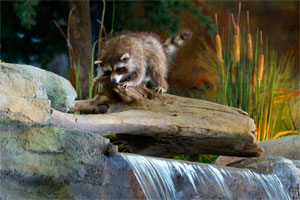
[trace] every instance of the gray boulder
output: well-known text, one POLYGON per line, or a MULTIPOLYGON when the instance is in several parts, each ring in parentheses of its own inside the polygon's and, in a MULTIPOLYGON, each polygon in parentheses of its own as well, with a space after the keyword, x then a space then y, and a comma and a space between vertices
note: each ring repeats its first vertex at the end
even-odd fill
POLYGON ((71 107, 73 107, 75 103, 75 99, 77 96, 76 92, 68 80, 51 72, 35 67, 28 65, 12 64, 4 63, 0 63, 0 66, 17 70, 23 73, 24 76, 28 76, 32 78, 31 79, 41 83, 41 84, 46 91, 49 100, 51 100, 51 107, 57 110, 63 111, 64 112, 68 111, 71 107))
POLYGON ((4 123, 0 123, 0 199, 30 199, 34 200, 49 199, 144 199, 150 196, 172 199, 173 194, 179 199, 265 199, 269 197, 273 199, 284 199, 286 194, 278 178, 274 176, 255 173, 247 169, 242 169, 179 161, 146 157, 129 154, 111 154, 109 141, 98 134, 77 131, 73 131, 42 125, 31 125, 4 123))
POLYGON ((295 160, 289 160, 285 158, 280 157, 270 156, 264 155, 264 156, 257 158, 250 158, 237 161, 233 163, 228 164, 228 166, 232 167, 243 168, 247 168, 256 171, 264 173, 275 174, 280 180, 292 199, 300 199, 300 174, 299 161, 295 160))
POLYGON ((259 146, 263 148, 265 152, 263 156, 258 158, 233 157, 227 156, 221 156, 217 159, 215 163, 216 165, 227 166, 242 168, 248 168, 260 172, 276 174, 283 184, 287 190, 289 194, 292 199, 300 199, 300 135, 292 135, 269 140, 260 142, 259 146))
POLYGON ((121 163, 116 159, 110 163, 110 158, 104 155, 109 151, 110 147, 109 140, 101 136, 90 133, 75 131, 68 131, 63 129, 42 125, 32 125, 0 123, 0 199, 95 199, 101 199, 109 197, 117 199, 123 197, 130 198, 129 181, 134 178, 132 173, 124 173, 129 167, 121 163))
MULTIPOLYGON (((287 136, 269 140, 261 141, 258 146, 263 148, 264 150, 264 155, 268 155, 282 157, 293 160, 300 160, 300 135, 290 135, 292 136, 287 136)), ((236 161, 244 159, 243 157, 223 156, 221 156, 216 160, 215 164, 225 166, 236 161)))
POLYGON ((259 146, 263 148, 265 151, 265 155, 270 155, 282 157, 293 160, 300 160, 300 135, 290 135, 292 136, 287 136, 269 140, 263 141, 259 143, 259 146))
POLYGON ((40 123, 44 124, 50 117, 50 101, 48 100, 46 91, 42 84, 38 80, 34 79, 30 76, 24 74, 22 70, 16 67, 10 67, 9 65, 1 63, 0 66, 0 121, 9 121, 29 123, 40 123))

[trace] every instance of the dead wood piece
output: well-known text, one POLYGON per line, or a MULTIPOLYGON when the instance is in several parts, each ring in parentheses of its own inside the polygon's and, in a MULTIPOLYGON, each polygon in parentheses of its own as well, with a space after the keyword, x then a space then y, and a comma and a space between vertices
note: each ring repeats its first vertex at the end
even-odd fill
POLYGON ((200 153, 226 155, 243 156, 258 156, 264 151, 258 147, 255 131, 256 127, 252 119, 242 110, 206 101, 176 96, 168 94, 159 94, 152 90, 144 87, 129 87, 125 90, 119 85, 112 84, 106 79, 102 81, 103 87, 103 92, 90 100, 77 101, 76 105, 70 112, 83 111, 87 113, 104 113, 100 106, 107 105, 107 110, 106 114, 100 115, 77 115, 64 113, 53 110, 52 116, 49 122, 52 125, 73 130, 81 130, 103 135, 117 134, 123 142, 127 144, 129 149, 133 152, 147 155, 167 157, 178 154, 191 155, 195 155, 200 153))
POLYGON ((107 112, 109 101, 109 97, 108 97, 104 95, 96 95, 93 99, 85 100, 80 100, 76 101, 76 103, 74 107, 69 110, 69 113, 80 112, 87 113, 102 114, 107 112))
POLYGON ((125 144, 129 151, 132 152, 144 155, 160 157, 166 157, 171 158, 175 155, 184 155, 195 156, 201 154, 207 154, 209 151, 209 154, 226 155, 245 157, 260 156, 264 152, 263 149, 256 146, 250 149, 243 149, 244 144, 239 141, 224 139, 226 138, 213 138, 215 139, 207 138, 201 139, 194 137, 185 137, 187 138, 179 137, 172 137, 170 138, 162 136, 159 137, 155 135, 143 135, 121 134, 116 134, 123 144, 125 144))

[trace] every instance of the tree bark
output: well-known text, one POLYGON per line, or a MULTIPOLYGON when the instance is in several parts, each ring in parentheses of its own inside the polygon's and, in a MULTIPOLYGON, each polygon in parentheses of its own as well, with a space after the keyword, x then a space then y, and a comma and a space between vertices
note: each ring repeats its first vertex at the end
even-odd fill
POLYGON ((80 77, 79 75, 80 83, 80 89, 82 98, 88 98, 89 94, 89 77, 91 62, 92 45, 91 36, 91 28, 90 7, 89 0, 82 0, 78 1, 69 1, 70 11, 74 8, 74 12, 72 14, 69 22, 70 30, 70 41, 74 54, 76 65, 80 59, 80 77))

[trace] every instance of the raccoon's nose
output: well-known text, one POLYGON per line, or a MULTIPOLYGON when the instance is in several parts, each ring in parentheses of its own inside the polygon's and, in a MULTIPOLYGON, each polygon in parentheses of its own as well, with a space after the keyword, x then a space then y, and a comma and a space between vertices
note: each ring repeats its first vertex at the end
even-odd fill
POLYGON ((114 83, 117 83, 117 80, 115 78, 111 80, 113 84, 114 83))

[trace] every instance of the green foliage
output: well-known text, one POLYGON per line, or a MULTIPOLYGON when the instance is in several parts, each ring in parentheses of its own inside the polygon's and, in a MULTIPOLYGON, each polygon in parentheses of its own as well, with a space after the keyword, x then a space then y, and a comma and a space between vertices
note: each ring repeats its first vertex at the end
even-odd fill
POLYGON ((216 26, 213 24, 209 24, 209 28, 208 33, 209 35, 213 35, 214 34, 216 30, 216 26))
POLYGON ((215 163, 215 162, 218 157, 218 155, 202 154, 197 155, 199 156, 193 156, 193 157, 185 155, 181 155, 173 156, 173 159, 188 161, 191 161, 204 163, 208 163, 212 164, 215 163))
POLYGON ((145 10, 148 11, 147 15, 149 16, 151 24, 155 25, 161 30, 169 30, 170 34, 178 31, 178 26, 179 18, 174 12, 174 10, 178 10, 183 9, 186 7, 182 4, 180 8, 180 4, 174 4, 174 2, 170 1, 161 1, 157 2, 153 1, 147 1, 149 2, 145 2, 145 10))
POLYGON ((53 23, 53 19, 59 22, 62 29, 66 30, 66 25, 63 19, 67 17, 68 10, 67 1, 40 1, 34 6, 36 14, 35 20, 36 24, 35 26, 31 25, 31 30, 21 25, 20 20, 14 8, 15 4, 21 4, 25 2, 21 1, 2 1, 1 4, 1 59, 7 62, 15 63, 18 62, 30 64, 30 63, 39 64, 46 70, 48 64, 52 59, 54 55, 62 53, 66 51, 66 45, 64 40, 58 39, 62 37, 53 23))
POLYGON ((204 163, 215 163, 215 162, 218 157, 218 155, 213 155, 203 154, 199 154, 198 156, 199 162, 204 163))
POLYGON ((209 16, 202 16, 201 19, 200 24, 203 28, 204 27, 210 22, 212 22, 212 18, 209 16))
POLYGON ((38 2, 37 0, 24 0, 20 1, 15 1, 14 4, 14 9, 15 13, 18 17, 21 23, 21 25, 27 29, 31 29, 32 27, 32 26, 36 25, 36 21, 35 19, 37 14, 35 8, 37 6, 38 2))
MULTIPOLYGON (((94 42, 92 49, 91 65, 91 70, 89 76, 89 98, 92 99, 93 97, 93 87, 94 71, 95 71, 94 69, 94 65, 95 49, 98 42, 97 40, 96 42, 94 42)), ((113 30, 114 29, 110 30, 113 31, 113 30)))
POLYGON ((190 157, 190 156, 183 155, 179 155, 177 156, 173 156, 173 159, 181 160, 188 161, 190 157))
POLYGON ((150 30, 152 31, 157 29, 161 31, 167 30, 171 34, 178 32, 179 28, 179 24, 180 20, 179 15, 182 12, 188 13, 192 13, 192 17, 197 18, 201 17, 200 20, 200 24, 204 27, 208 25, 208 30, 211 35, 216 29, 214 25, 210 24, 212 21, 211 17, 202 14, 203 8, 201 7, 195 7, 193 1, 177 0, 172 0, 170 1, 145 1, 135 2, 129 1, 118 1, 116 7, 116 19, 117 23, 116 26, 118 31, 123 30, 132 30, 141 31, 150 30))
POLYGON ((195 18, 199 16, 203 10, 203 7, 196 7, 192 10, 193 14, 193 15, 195 18))

